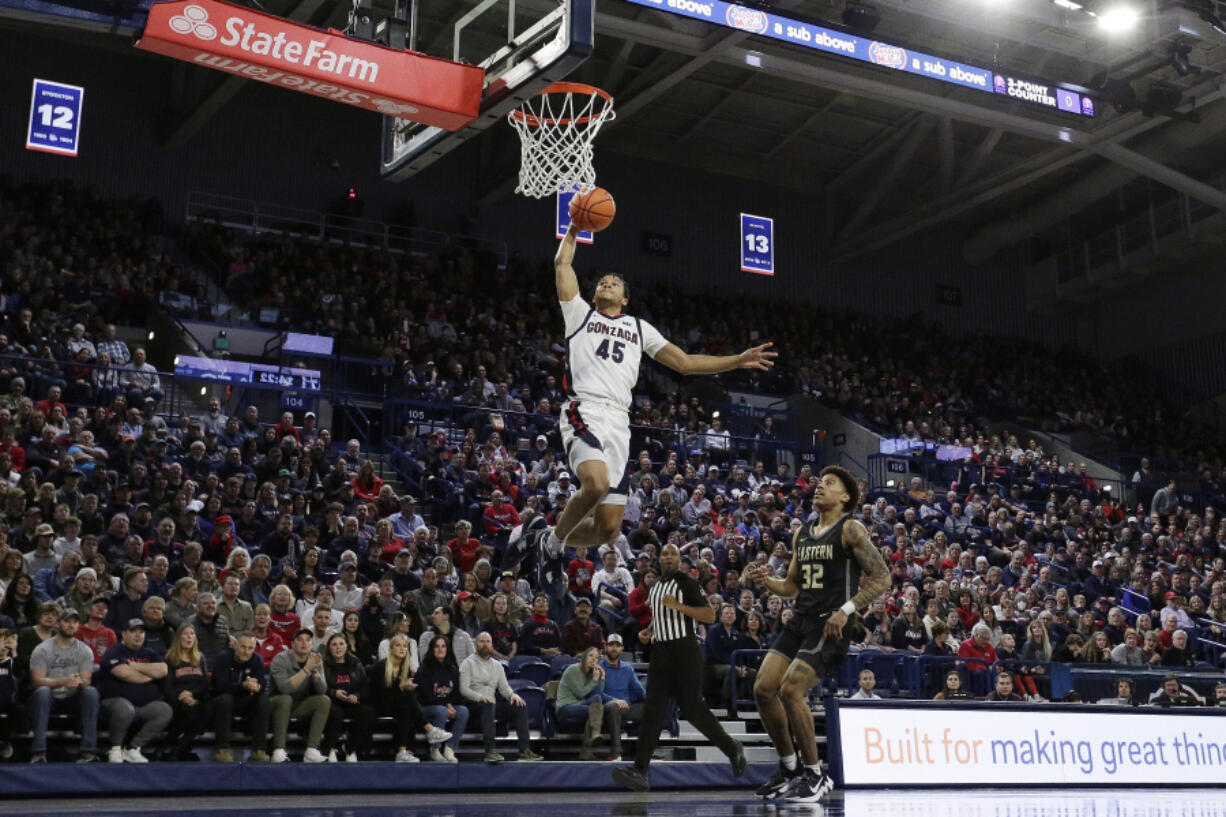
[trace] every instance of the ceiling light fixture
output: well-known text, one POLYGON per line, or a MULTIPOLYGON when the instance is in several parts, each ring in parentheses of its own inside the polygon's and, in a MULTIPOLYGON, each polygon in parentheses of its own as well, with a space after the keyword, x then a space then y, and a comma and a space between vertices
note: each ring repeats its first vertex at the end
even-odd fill
POLYGON ((1103 9, 1096 15, 1100 26, 1107 32, 1116 33, 1127 31, 1132 28, 1139 22, 1140 14, 1134 7, 1122 4, 1113 4, 1103 9))

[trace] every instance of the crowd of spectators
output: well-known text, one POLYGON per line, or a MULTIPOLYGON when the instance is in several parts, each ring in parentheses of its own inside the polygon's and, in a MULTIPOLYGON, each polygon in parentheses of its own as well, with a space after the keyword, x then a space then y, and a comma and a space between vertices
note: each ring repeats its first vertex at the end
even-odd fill
MULTIPOLYGON (((1019 420, 1046 431, 1090 431, 1112 441, 1120 451, 1147 454, 1210 483, 1206 488, 1226 499, 1226 451, 1212 443, 1218 430, 1169 404, 1170 395, 1129 372, 1102 364, 1073 349, 1050 349, 1030 341, 980 336, 960 338, 918 315, 905 320, 866 314, 827 312, 814 307, 683 291, 671 281, 636 290, 632 311, 653 322, 669 338, 690 351, 721 355, 769 338, 781 353, 772 373, 741 371, 721 376, 726 385, 778 394, 803 392, 890 437, 912 436, 930 443, 960 444, 986 433, 990 420, 1019 420)), ((506 270, 499 270, 492 255, 463 251, 449 257, 404 257, 369 248, 318 246, 269 235, 249 244, 220 228, 206 233, 205 242, 238 300, 275 310, 278 322, 336 337, 349 353, 385 358, 395 364, 393 392, 482 406, 487 400, 508 411, 517 401, 529 412, 548 391, 542 375, 556 372, 564 346, 560 326, 541 322, 537 316, 552 313, 552 267, 512 254, 506 270)), ((664 372, 650 371, 635 392, 651 404, 637 419, 641 423, 670 425, 677 407, 665 403, 677 386, 664 372)))
MULTIPOLYGON (((765 649, 792 614, 789 604, 745 576, 752 562, 786 573, 792 532, 812 517, 813 472, 742 454, 700 403, 646 390, 635 416, 690 435, 637 441, 624 529, 612 543, 570 552, 564 593, 553 592, 530 571, 502 571, 499 556, 507 541, 539 516, 553 523, 575 491, 549 421, 562 397, 552 374, 559 340, 533 319, 551 300, 527 287, 498 302, 478 294, 492 272, 477 260, 404 260, 369 250, 312 249, 288 242, 229 246, 231 289, 275 301, 299 326, 337 333, 395 360, 399 381, 433 399, 483 406, 458 426, 406 426, 398 441, 413 497, 384 482, 358 440, 339 444, 311 413, 265 422, 256 408, 212 404, 198 416, 163 416, 156 381, 118 382, 113 390, 79 388, 62 377, 55 342, 82 356, 131 353, 109 328, 124 304, 64 295, 66 282, 106 274, 137 292, 174 282, 173 267, 99 212, 89 194, 4 191, 21 203, 3 229, 5 339, 38 337, 0 359, 0 591, 0 742, 32 720, 32 760, 46 759, 46 718, 60 710, 80 719, 81 757, 127 762, 188 755, 198 734, 213 727, 217 759, 231 759, 231 717, 250 715, 253 759, 285 760, 288 726, 295 717, 307 725, 305 761, 368 758, 374 717, 393 716, 395 758, 411 762, 417 733, 426 738, 432 760, 448 762, 466 725, 481 726, 487 760, 500 760, 493 738, 497 720, 510 722, 522 758, 533 759, 522 704, 506 675, 516 658, 579 658, 559 685, 558 713, 581 723, 587 753, 603 728, 619 755, 621 718, 632 719, 643 690, 619 656, 651 619, 646 600, 663 543, 674 543, 718 610, 717 623, 701 630, 708 656, 707 693, 724 704, 752 684, 753 665, 731 666, 732 651, 765 649), (513 444, 523 435, 495 427, 491 412, 536 407, 530 447, 513 444), (62 236, 30 214, 55 205, 88 215, 62 236)), ((1136 516, 1066 469, 1045 483, 1001 482, 993 461, 1020 449, 959 425, 975 455, 937 490, 922 482, 866 504, 859 514, 893 569, 893 589, 863 612, 864 648, 951 657, 973 673, 1016 659, 1011 680, 1031 698, 1040 694, 1042 666, 1051 662, 1191 671, 1220 662, 1226 615, 1226 523, 1212 506, 1197 514, 1171 489, 1136 516)), ((747 320, 687 329, 680 299, 643 300, 652 320, 690 349, 743 344, 747 320)), ((853 358, 812 354, 799 312, 763 323, 795 361, 779 376, 817 384, 814 359, 849 373, 853 358)), ((1018 457, 1044 460, 1031 444, 1018 457)), ((782 390, 785 380, 747 386, 782 390)))

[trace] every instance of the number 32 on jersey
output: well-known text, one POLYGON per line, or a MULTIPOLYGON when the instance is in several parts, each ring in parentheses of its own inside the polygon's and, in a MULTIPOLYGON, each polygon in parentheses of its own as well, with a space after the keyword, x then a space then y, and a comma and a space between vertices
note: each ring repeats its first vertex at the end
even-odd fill
POLYGON ((801 590, 819 590, 823 588, 824 565, 820 563, 812 564, 806 563, 800 565, 801 571, 801 590))

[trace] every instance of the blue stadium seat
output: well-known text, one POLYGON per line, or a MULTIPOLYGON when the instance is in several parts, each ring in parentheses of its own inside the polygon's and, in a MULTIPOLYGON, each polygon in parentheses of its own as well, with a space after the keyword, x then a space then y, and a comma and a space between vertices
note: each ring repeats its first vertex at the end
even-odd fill
POLYGON ((539 661, 534 663, 526 663, 521 666, 515 676, 515 680, 526 680, 537 686, 541 686, 551 679, 553 671, 550 665, 539 661))
POLYGON ((507 667, 507 672, 508 678, 518 677, 520 669, 526 665, 536 663, 545 663, 539 656, 529 655, 517 655, 509 659, 507 667))
POLYGON ((517 693, 526 703, 530 728, 540 731, 546 737, 553 735, 553 719, 550 712, 545 691, 538 686, 526 686, 516 689, 517 693))
POLYGON ((550 662, 551 674, 551 679, 560 679, 566 668, 571 665, 578 662, 578 657, 567 655, 559 655, 553 657, 550 662))

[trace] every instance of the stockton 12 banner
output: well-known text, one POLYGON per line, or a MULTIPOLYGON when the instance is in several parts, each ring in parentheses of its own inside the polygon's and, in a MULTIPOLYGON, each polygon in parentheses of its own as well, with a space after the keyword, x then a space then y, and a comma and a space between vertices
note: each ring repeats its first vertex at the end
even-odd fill
POLYGON ((335 30, 326 31, 218 0, 172 0, 151 5, 146 26, 135 46, 139 48, 280 87, 454 131, 468 126, 478 115, 483 89, 484 69, 350 38, 335 30))

